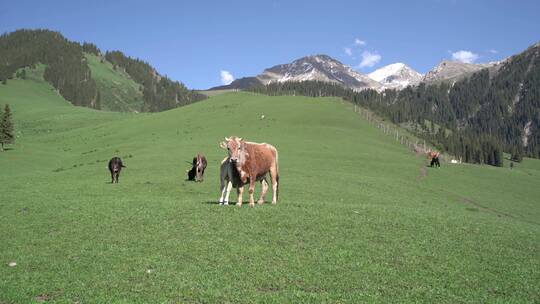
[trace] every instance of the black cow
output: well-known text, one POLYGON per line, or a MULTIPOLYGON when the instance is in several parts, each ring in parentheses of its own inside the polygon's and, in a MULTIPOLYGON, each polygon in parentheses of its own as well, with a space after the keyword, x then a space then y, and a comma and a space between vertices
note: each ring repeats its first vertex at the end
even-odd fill
POLYGON ((203 155, 199 153, 193 158, 192 163, 192 167, 191 169, 187 171, 188 175, 188 180, 202 182, 203 180, 204 172, 207 166, 207 161, 204 155, 203 155))
POLYGON ((109 161, 108 165, 109 171, 110 171, 112 180, 111 183, 118 183, 118 180, 121 169, 127 167, 123 165, 122 160, 118 157, 114 157, 109 161))

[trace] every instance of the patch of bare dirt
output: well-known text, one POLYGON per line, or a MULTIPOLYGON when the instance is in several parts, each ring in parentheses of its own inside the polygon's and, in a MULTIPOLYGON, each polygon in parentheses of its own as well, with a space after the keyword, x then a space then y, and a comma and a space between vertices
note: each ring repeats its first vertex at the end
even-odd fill
POLYGON ((421 166, 419 172, 420 170, 419 177, 418 175, 417 180, 421 180, 425 178, 427 175, 427 171, 425 167, 426 166, 421 166))
POLYGON ((35 297, 35 299, 36 301, 41 303, 46 302, 50 300, 51 300, 51 296, 46 294, 41 294, 35 297))

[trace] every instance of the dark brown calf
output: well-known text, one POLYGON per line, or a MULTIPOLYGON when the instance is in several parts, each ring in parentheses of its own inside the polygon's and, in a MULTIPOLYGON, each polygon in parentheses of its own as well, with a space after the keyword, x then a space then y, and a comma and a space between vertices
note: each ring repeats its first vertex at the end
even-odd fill
POLYGON ((188 172, 188 180, 202 182, 204 177, 204 172, 207 166, 207 161, 204 155, 203 155, 199 153, 193 158, 192 163, 192 167, 188 172))

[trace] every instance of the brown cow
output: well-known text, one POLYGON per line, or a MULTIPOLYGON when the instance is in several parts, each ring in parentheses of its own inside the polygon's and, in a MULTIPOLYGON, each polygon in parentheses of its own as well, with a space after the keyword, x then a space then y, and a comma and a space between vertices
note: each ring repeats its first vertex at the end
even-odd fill
POLYGON ((431 150, 427 152, 427 158, 430 159, 430 167, 432 167, 435 165, 436 167, 440 167, 440 164, 439 159, 440 153, 436 151, 431 151, 431 150))
MULTIPOLYGON (((228 205, 229 202, 230 192, 233 187, 238 189, 238 187, 246 185, 241 180, 240 175, 236 167, 236 165, 231 162, 230 157, 227 157, 222 160, 220 168, 220 189, 221 195, 219 201, 220 205, 228 205)), ((262 188, 268 189, 268 183, 265 177, 262 181, 261 179, 262 188)), ((226 143, 221 141, 220 148, 227 149, 226 143)), ((258 200, 263 201, 263 196, 258 200)))
POLYGON ((237 206, 241 206, 242 202, 243 186, 249 182, 249 191, 250 197, 249 204, 252 208, 254 205, 254 189, 256 181, 261 181, 262 190, 258 203, 260 204, 264 203, 264 197, 268 189, 268 184, 265 179, 269 172, 272 182, 272 187, 273 193, 272 200, 272 204, 276 204, 278 197, 278 185, 279 181, 278 164, 278 153, 275 147, 269 144, 263 143, 256 143, 244 141, 240 138, 234 136, 229 138, 225 138, 230 161, 235 166, 238 171, 241 183, 238 188, 238 199, 237 206))
POLYGON ((203 182, 204 172, 207 166, 207 161, 204 155, 203 155, 199 153, 193 158, 192 163, 192 167, 191 169, 187 171, 188 175, 188 180, 190 180, 198 182, 203 182))

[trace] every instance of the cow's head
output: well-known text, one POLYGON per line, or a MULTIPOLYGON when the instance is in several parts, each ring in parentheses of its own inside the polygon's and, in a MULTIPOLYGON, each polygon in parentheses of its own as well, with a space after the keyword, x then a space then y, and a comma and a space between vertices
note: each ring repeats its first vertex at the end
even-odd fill
POLYGON ((204 170, 205 170, 207 164, 206 163, 206 159, 201 154, 197 154, 197 156, 193 158, 193 167, 195 170, 195 181, 203 181, 204 170))
POLYGON ((428 150, 427 154, 427 158, 430 159, 432 159, 439 156, 440 153, 436 151, 430 150, 428 150))
POLYGON ((122 167, 124 167, 121 160, 118 158, 113 158, 110 162, 109 167, 110 171, 114 173, 120 172, 122 167))
POLYGON ((225 137, 225 141, 220 144, 221 147, 227 150, 229 158, 231 163, 237 163, 241 162, 244 158, 245 154, 245 144, 242 140, 242 138, 241 138, 233 136, 231 137, 225 137))

